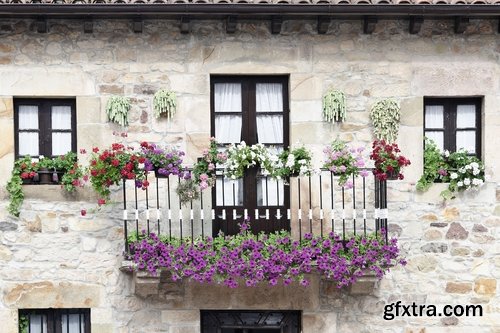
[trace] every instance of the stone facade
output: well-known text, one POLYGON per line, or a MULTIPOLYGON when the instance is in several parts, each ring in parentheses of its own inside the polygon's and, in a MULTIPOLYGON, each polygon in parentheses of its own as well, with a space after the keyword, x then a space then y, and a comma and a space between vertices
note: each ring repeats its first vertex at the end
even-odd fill
POLYGON ((302 309, 303 332, 459 332, 500 333, 500 251, 499 158, 497 153, 500 137, 500 39, 496 32, 498 20, 472 20, 464 34, 453 34, 453 21, 425 20, 419 35, 409 35, 404 21, 380 21, 373 35, 362 35, 361 21, 332 21, 326 35, 317 35, 314 21, 284 21, 281 35, 271 35, 265 23, 239 21, 236 33, 227 35, 222 21, 202 21, 193 23, 191 34, 182 34, 174 21, 145 21, 143 33, 132 33, 130 20, 95 21, 93 34, 84 34, 81 21, 49 20, 49 33, 37 34, 31 20, 3 20, 0 26, 0 183, 2 187, 0 206, 0 320, 3 332, 17 332, 18 308, 81 307, 91 308, 92 333, 166 332, 171 333, 200 332, 199 309, 302 309), (30 187, 19 220, 8 217, 6 210, 8 200, 3 188, 9 177, 14 154, 13 97, 77 97, 77 138, 79 147, 103 146, 110 143, 112 131, 123 131, 118 126, 106 122, 104 107, 111 94, 131 96, 133 104, 127 142, 147 141, 175 143, 188 152, 188 164, 200 155, 210 135, 210 119, 210 74, 290 74, 290 142, 300 141, 315 151, 319 163, 323 144, 337 136, 369 146, 372 137, 368 116, 369 107, 380 97, 396 97, 402 105, 400 145, 412 162, 403 181, 391 183, 388 195, 391 229, 399 238, 409 265, 391 271, 370 296, 355 296, 316 279, 307 290, 296 287, 228 290, 224 288, 186 283, 160 298, 136 296, 133 275, 122 272, 123 231, 118 209, 109 208, 99 213, 81 217, 80 209, 93 207, 93 198, 85 189, 69 198, 58 187, 30 187), (437 183, 426 193, 417 193, 414 185, 422 172, 423 96, 483 96, 483 155, 489 180, 477 194, 464 194, 452 201, 444 202, 438 197, 443 185, 437 183), (443 305, 481 304, 484 317, 400 317, 390 321, 383 320, 384 305, 395 302, 443 305), (321 118, 321 96, 331 85, 346 92, 348 103, 348 121, 340 125, 324 123, 321 118), (180 106, 173 122, 152 117, 152 93, 162 86, 177 91, 180 106))

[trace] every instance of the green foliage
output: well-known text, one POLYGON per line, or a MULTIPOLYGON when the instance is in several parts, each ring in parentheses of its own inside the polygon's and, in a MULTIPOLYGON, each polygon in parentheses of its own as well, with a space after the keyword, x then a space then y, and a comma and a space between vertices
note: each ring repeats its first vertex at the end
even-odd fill
POLYGON ((106 107, 106 113, 109 120, 118 124, 122 126, 128 126, 128 113, 131 107, 130 101, 127 97, 119 96, 112 96, 108 101, 106 107))
POLYGON ((20 315, 19 318, 19 333, 28 333, 29 331, 29 320, 27 315, 20 315))
POLYGON ((48 157, 41 156, 39 160, 38 165, 39 169, 53 169, 54 167, 54 162, 52 158, 48 157))
POLYGON ((427 138, 425 138, 424 149, 424 167, 423 174, 418 181, 416 185, 417 190, 422 191, 427 191, 434 182, 443 180, 441 175, 439 173, 440 170, 447 170, 447 165, 441 152, 434 142, 427 138))
POLYGON ((78 186, 82 186, 82 179, 84 171, 82 167, 78 164, 77 155, 75 152, 69 152, 64 155, 59 156, 53 159, 54 168, 58 171, 63 173, 62 179, 59 180, 63 186, 66 191, 71 192, 75 191, 78 186))
POLYGON ((477 189, 483 185, 485 181, 484 166, 481 160, 474 156, 470 156, 466 150, 461 150, 451 153, 447 151, 441 153, 434 142, 426 137, 425 143, 424 156, 424 173, 417 183, 417 190, 426 191, 435 182, 442 182, 449 183, 447 189, 441 192, 441 196, 445 199, 453 199, 457 192, 466 190, 477 189))
POLYGON ((199 188, 198 184, 195 181, 191 179, 186 179, 188 180, 180 181, 178 185, 176 191, 177 194, 181 203, 185 204, 191 201, 191 200, 195 200, 199 199, 200 195, 199 188))
POLYGON ((8 208, 8 212, 12 215, 18 217, 20 213, 20 208, 24 200, 24 194, 22 189, 23 179, 32 179, 35 175, 38 170, 39 166, 37 163, 33 162, 31 157, 28 155, 18 159, 14 162, 14 166, 11 174, 11 178, 7 184, 6 189, 9 194, 10 198, 10 202, 8 208))
POLYGON ((156 118, 159 118, 163 113, 167 118, 172 119, 176 111, 177 103, 176 94, 173 92, 165 89, 161 89, 154 94, 153 102, 154 114, 156 118))
POLYGON ((396 141, 398 135, 400 118, 400 108, 399 104, 395 101, 391 99, 385 99, 375 103, 372 107, 370 114, 371 121, 374 127, 374 133, 375 137, 379 140, 384 140, 390 143, 392 143, 396 141))
POLYGON ((324 120, 329 122, 338 121, 346 121, 346 102, 345 95, 342 91, 330 89, 323 97, 323 116, 324 120))

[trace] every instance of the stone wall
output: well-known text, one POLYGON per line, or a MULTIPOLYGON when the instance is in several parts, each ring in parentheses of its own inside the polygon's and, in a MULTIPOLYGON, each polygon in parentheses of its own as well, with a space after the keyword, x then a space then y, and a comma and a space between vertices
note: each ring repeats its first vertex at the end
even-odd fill
POLYGON ((145 21, 143 34, 132 33, 130 21, 95 21, 93 34, 84 34, 81 21, 49 20, 49 34, 37 34, 31 20, 3 20, 0 26, 0 134, 0 183, 2 187, 0 207, 0 317, 3 332, 17 332, 17 308, 92 307, 92 332, 156 332, 183 333, 199 331, 199 308, 282 308, 303 310, 303 332, 500 332, 500 286, 496 283, 500 275, 500 206, 497 186, 500 164, 497 152, 500 126, 500 40, 496 31, 498 21, 473 19, 465 34, 453 35, 453 21, 425 20, 419 35, 408 35, 405 21, 380 21, 373 35, 362 35, 361 21, 332 21, 327 34, 317 35, 314 21, 285 21, 280 35, 271 35, 265 22, 240 22, 235 34, 227 35, 222 21, 194 22, 191 34, 182 35, 175 21, 145 21), (301 141, 316 152, 316 160, 320 161, 323 144, 338 136, 367 145, 372 139, 368 121, 368 109, 380 97, 395 97, 402 102, 400 146, 412 161, 404 181, 392 183, 389 190, 390 230, 399 236, 409 264, 404 268, 396 268, 380 282, 379 288, 370 296, 354 296, 317 281, 307 290, 258 288, 254 290, 231 290, 187 284, 184 297, 162 300, 135 296, 133 277, 119 270, 122 263, 123 232, 118 208, 109 207, 97 214, 80 215, 80 209, 93 207, 93 199, 85 189, 73 197, 67 197, 56 187, 27 187, 27 198, 19 220, 6 214, 7 201, 3 187, 8 179, 13 159, 13 97, 77 97, 78 147, 106 146, 112 139, 111 132, 124 130, 106 121, 104 107, 111 94, 127 95, 133 99, 128 142, 144 140, 177 144, 188 152, 188 162, 192 162, 206 145, 210 135, 209 120, 210 74, 290 74, 291 142, 301 141), (479 193, 462 195, 453 201, 443 203, 439 197, 441 186, 437 183, 427 194, 416 193, 414 185, 422 171, 423 96, 483 96, 483 150, 489 181, 479 193), (388 322, 382 319, 384 305, 398 300, 423 304, 482 304, 484 317, 454 318, 402 317, 388 322), (348 122, 339 125, 321 121, 321 96, 331 85, 346 92, 348 103, 348 122), (161 86, 178 92, 180 109, 172 122, 152 117, 152 93, 161 86))

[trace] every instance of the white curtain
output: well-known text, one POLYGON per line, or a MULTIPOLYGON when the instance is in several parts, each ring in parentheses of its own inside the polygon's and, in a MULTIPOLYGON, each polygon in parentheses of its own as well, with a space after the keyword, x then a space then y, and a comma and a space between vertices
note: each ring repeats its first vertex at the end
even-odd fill
POLYGON ((62 333, 77 333, 84 332, 85 327, 83 318, 82 317, 80 321, 80 315, 78 314, 71 314, 67 315, 62 315, 61 321, 62 327, 62 333))
POLYGON ((214 85, 214 96, 215 112, 241 112, 242 108, 241 91, 241 84, 237 83, 218 83, 214 85))
MULTIPOLYGON (((256 95, 257 127, 258 140, 260 143, 283 144, 283 115, 259 115, 259 112, 283 112, 283 90, 282 84, 272 83, 261 83, 256 85, 256 95)), ((257 187, 257 202, 259 206, 270 206, 283 204, 284 188, 283 182, 265 178, 261 178, 258 182, 257 187)))
MULTIPOLYGON (((38 130, 39 126, 38 121, 38 106, 23 105, 19 105, 19 130, 38 130)), ((35 156, 39 155, 39 136, 38 132, 19 132, 19 155, 28 155, 35 156)))
POLYGON ((476 110, 475 105, 457 105, 457 119, 456 146, 457 150, 462 148, 466 150, 470 153, 475 154, 476 142, 476 132, 471 130, 467 131, 459 131, 460 128, 476 128, 476 110))
MULTIPOLYGON (((53 106, 51 112, 51 125, 53 130, 67 130, 71 129, 71 106, 53 106)), ((72 142, 71 141, 71 133, 52 132, 52 155, 63 155, 70 151, 71 151, 72 142)))
MULTIPOLYGON (((242 112, 242 106, 241 83, 217 83, 214 87, 215 125, 215 136, 218 142, 238 144, 241 140, 242 115, 228 115, 223 112, 242 112)), ((243 204, 243 191, 242 180, 237 180, 223 179, 218 177, 216 183, 216 201, 217 205, 237 206, 243 204)))
POLYGON ((429 129, 443 129, 444 125, 444 109, 442 105, 428 105, 425 109, 425 121, 426 131, 425 136, 434 141, 439 149, 442 151, 444 150, 444 133, 441 131, 429 131, 429 129))
POLYGON ((47 317, 44 315, 40 315, 32 314, 30 315, 29 316, 29 332, 32 333, 46 333, 47 331, 47 317))
POLYGON ((283 97, 282 84, 278 83, 257 83, 256 86, 256 112, 283 112, 283 97))

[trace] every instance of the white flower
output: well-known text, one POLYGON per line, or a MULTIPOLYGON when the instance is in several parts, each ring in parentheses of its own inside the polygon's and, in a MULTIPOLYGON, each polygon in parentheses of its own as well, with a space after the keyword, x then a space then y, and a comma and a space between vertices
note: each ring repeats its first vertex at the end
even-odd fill
POLYGON ((472 173, 474 174, 472 175, 477 175, 481 172, 480 171, 479 169, 473 169, 472 173))
POLYGON ((470 165, 466 165, 464 168, 467 170, 473 169, 471 168, 473 167, 469 164, 470 165))
POLYGON ((144 169, 144 163, 139 163, 138 166, 139 169, 144 169))
POLYGON ((469 186, 471 182, 469 178, 465 178, 463 182, 465 186, 469 186))
POLYGON ((450 153, 448 150, 445 150, 444 152, 444 156, 447 157, 449 157, 450 153))
POLYGON ((451 173, 450 176, 451 179, 457 179, 458 178, 458 174, 456 173, 451 173))
POLYGON ((461 168, 457 171, 461 173, 466 173, 466 169, 465 168, 461 168))
POLYGON ((463 187, 463 183, 464 182, 460 181, 458 182, 457 183, 458 188, 459 187, 463 187))
POLYGON ((479 164, 477 162, 473 162, 470 164, 474 169, 478 169, 479 168, 479 164))
POLYGON ((479 186, 483 185, 483 180, 481 179, 475 178, 472 180, 472 184, 475 186, 479 186))

